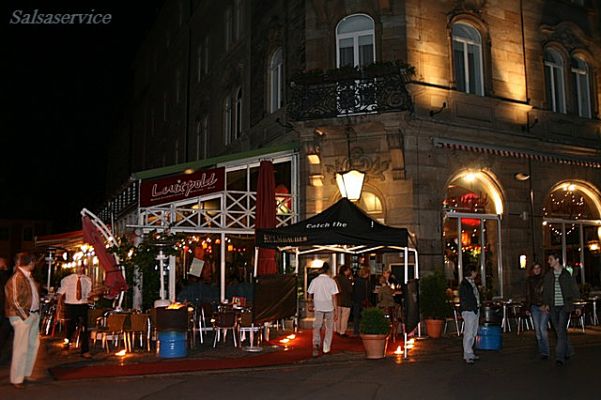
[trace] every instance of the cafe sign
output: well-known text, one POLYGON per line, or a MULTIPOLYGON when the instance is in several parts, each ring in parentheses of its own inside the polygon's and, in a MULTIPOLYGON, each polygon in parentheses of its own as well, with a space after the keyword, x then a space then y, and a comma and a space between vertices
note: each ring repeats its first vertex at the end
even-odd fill
POLYGON ((177 201, 221 191, 224 191, 225 173, 225 167, 201 170, 190 174, 184 174, 163 178, 148 180, 142 180, 140 188, 140 207, 147 207, 177 201))

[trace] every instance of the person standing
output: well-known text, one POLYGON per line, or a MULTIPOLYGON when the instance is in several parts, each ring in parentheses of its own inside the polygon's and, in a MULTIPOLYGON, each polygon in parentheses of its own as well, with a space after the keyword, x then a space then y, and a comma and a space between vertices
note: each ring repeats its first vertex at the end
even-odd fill
POLYGON ((567 326, 569 314, 573 309, 573 303, 580 295, 578 286, 574 277, 565 269, 561 263, 559 254, 554 253, 548 256, 548 262, 551 268, 544 276, 543 287, 543 305, 544 310, 549 312, 549 318, 557 336, 556 353, 556 365, 563 366, 567 359, 574 354, 573 349, 567 335, 567 326))
POLYGON ((351 279, 352 273, 350 267, 346 265, 342 265, 339 270, 339 272, 335 279, 338 287, 336 314, 335 331, 342 336, 346 336, 346 332, 348 327, 348 322, 352 305, 352 292, 353 284, 351 279))
POLYGON ((0 365, 8 360, 9 349, 8 342, 12 328, 9 320, 5 312, 5 296, 4 289, 6 284, 10 277, 10 273, 8 269, 8 265, 5 258, 0 257, 0 365))
POLYGON ((92 358, 89 349, 88 318, 88 299, 92 290, 92 283, 90 278, 84 274, 83 266, 78 266, 76 272, 69 275, 62 279, 57 293, 61 295, 59 302, 64 299, 65 312, 68 322, 66 333, 66 339, 65 348, 70 348, 70 341, 77 326, 79 323, 80 329, 80 353, 83 358, 92 358))
POLYGON ((526 307, 532 318, 537 341, 539 354, 541 359, 547 359, 549 354, 549 347, 547 326, 549 318, 549 313, 543 307, 543 278, 544 276, 541 264, 535 262, 532 267, 526 282, 526 307))
POLYGON ((16 255, 16 265, 15 272, 5 285, 6 304, 4 308, 14 330, 13 351, 10 373, 10 382, 16 388, 20 389, 24 388, 24 379, 30 379, 36 359, 39 347, 39 316, 40 306, 39 289, 31 274, 35 265, 33 256, 26 252, 21 252, 16 255))
POLYGON ((371 287, 369 279, 370 275, 370 271, 369 267, 363 267, 358 271, 357 278, 353 284, 352 297, 353 323, 353 335, 355 336, 359 335, 359 331, 362 309, 370 306, 371 287))
POLYGON ((321 346, 321 329, 325 322, 325 332, 322 351, 324 355, 330 353, 333 333, 333 324, 336 317, 334 311, 336 307, 336 294, 338 294, 338 288, 335 281, 329 276, 329 265, 326 261, 323 265, 320 271, 320 275, 313 279, 308 289, 308 292, 313 304, 309 306, 309 311, 314 311, 313 334, 312 345, 313 343, 312 357, 318 357, 321 346))
POLYGON ((461 282, 459 292, 460 298, 461 314, 464 321, 463 346, 463 358, 467 364, 473 364, 475 360, 480 358, 473 352, 473 347, 478 330, 479 324, 479 313, 480 301, 479 292, 475 280, 478 274, 476 265, 472 264, 468 264, 464 269, 465 277, 461 282))

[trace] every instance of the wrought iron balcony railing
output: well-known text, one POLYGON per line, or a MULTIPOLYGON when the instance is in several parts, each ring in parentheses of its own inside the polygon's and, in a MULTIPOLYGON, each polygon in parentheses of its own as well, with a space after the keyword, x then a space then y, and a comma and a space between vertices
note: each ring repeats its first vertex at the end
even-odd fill
POLYGON ((298 121, 305 120, 365 114, 404 111, 413 109, 411 98, 405 84, 406 80, 402 74, 396 73, 374 77, 355 79, 342 79, 334 81, 323 79, 319 83, 318 78, 308 82, 292 82, 291 87, 288 108, 289 116, 298 121))

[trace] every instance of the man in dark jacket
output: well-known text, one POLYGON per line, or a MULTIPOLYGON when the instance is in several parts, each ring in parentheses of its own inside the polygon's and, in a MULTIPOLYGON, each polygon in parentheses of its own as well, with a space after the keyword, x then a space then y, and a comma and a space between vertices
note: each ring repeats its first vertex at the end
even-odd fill
POLYGON ((475 360, 479 360, 478 356, 474 354, 473 347, 478 330, 479 324, 479 311, 480 303, 479 292, 475 280, 478 273, 476 265, 472 264, 467 264, 464 269, 464 278, 460 285, 460 304, 462 317, 464 321, 463 346, 464 354, 463 356, 466 363, 473 364, 475 360))
POLYGON ((548 256, 548 263, 552 269, 545 274, 543 285, 543 299, 544 309, 548 311, 550 319, 557 336, 556 355, 556 361, 557 365, 562 366, 569 357, 573 354, 573 350, 567 335, 567 324, 570 313, 573 309, 573 303, 580 295, 578 286, 574 278, 563 266, 560 262, 560 256, 557 254, 552 254, 548 256))

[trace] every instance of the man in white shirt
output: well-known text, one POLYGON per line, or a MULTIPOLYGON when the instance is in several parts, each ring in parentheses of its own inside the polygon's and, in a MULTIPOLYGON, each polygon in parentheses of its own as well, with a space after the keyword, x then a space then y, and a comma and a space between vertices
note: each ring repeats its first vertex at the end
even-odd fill
POLYGON ((91 358, 89 351, 88 316, 88 299, 91 293, 92 287, 92 283, 90 278, 84 274, 83 266, 78 266, 76 272, 67 276, 61 280, 61 284, 57 293, 61 295, 61 299, 64 299, 65 313, 68 319, 68 324, 66 332, 66 337, 67 341, 65 345, 67 349, 70 347, 69 343, 78 324, 80 325, 80 330, 81 356, 85 358, 91 358))
POLYGON ((313 336, 313 349, 312 353, 313 357, 318 357, 321 346, 321 336, 320 332, 325 319, 325 334, 323 342, 323 354, 329 354, 330 352, 333 333, 333 325, 336 318, 334 311, 336 307, 336 296, 338 289, 336 282, 329 276, 329 263, 324 263, 321 269, 319 276, 313 279, 308 289, 309 298, 314 302, 309 305, 309 311, 314 311, 313 336))

